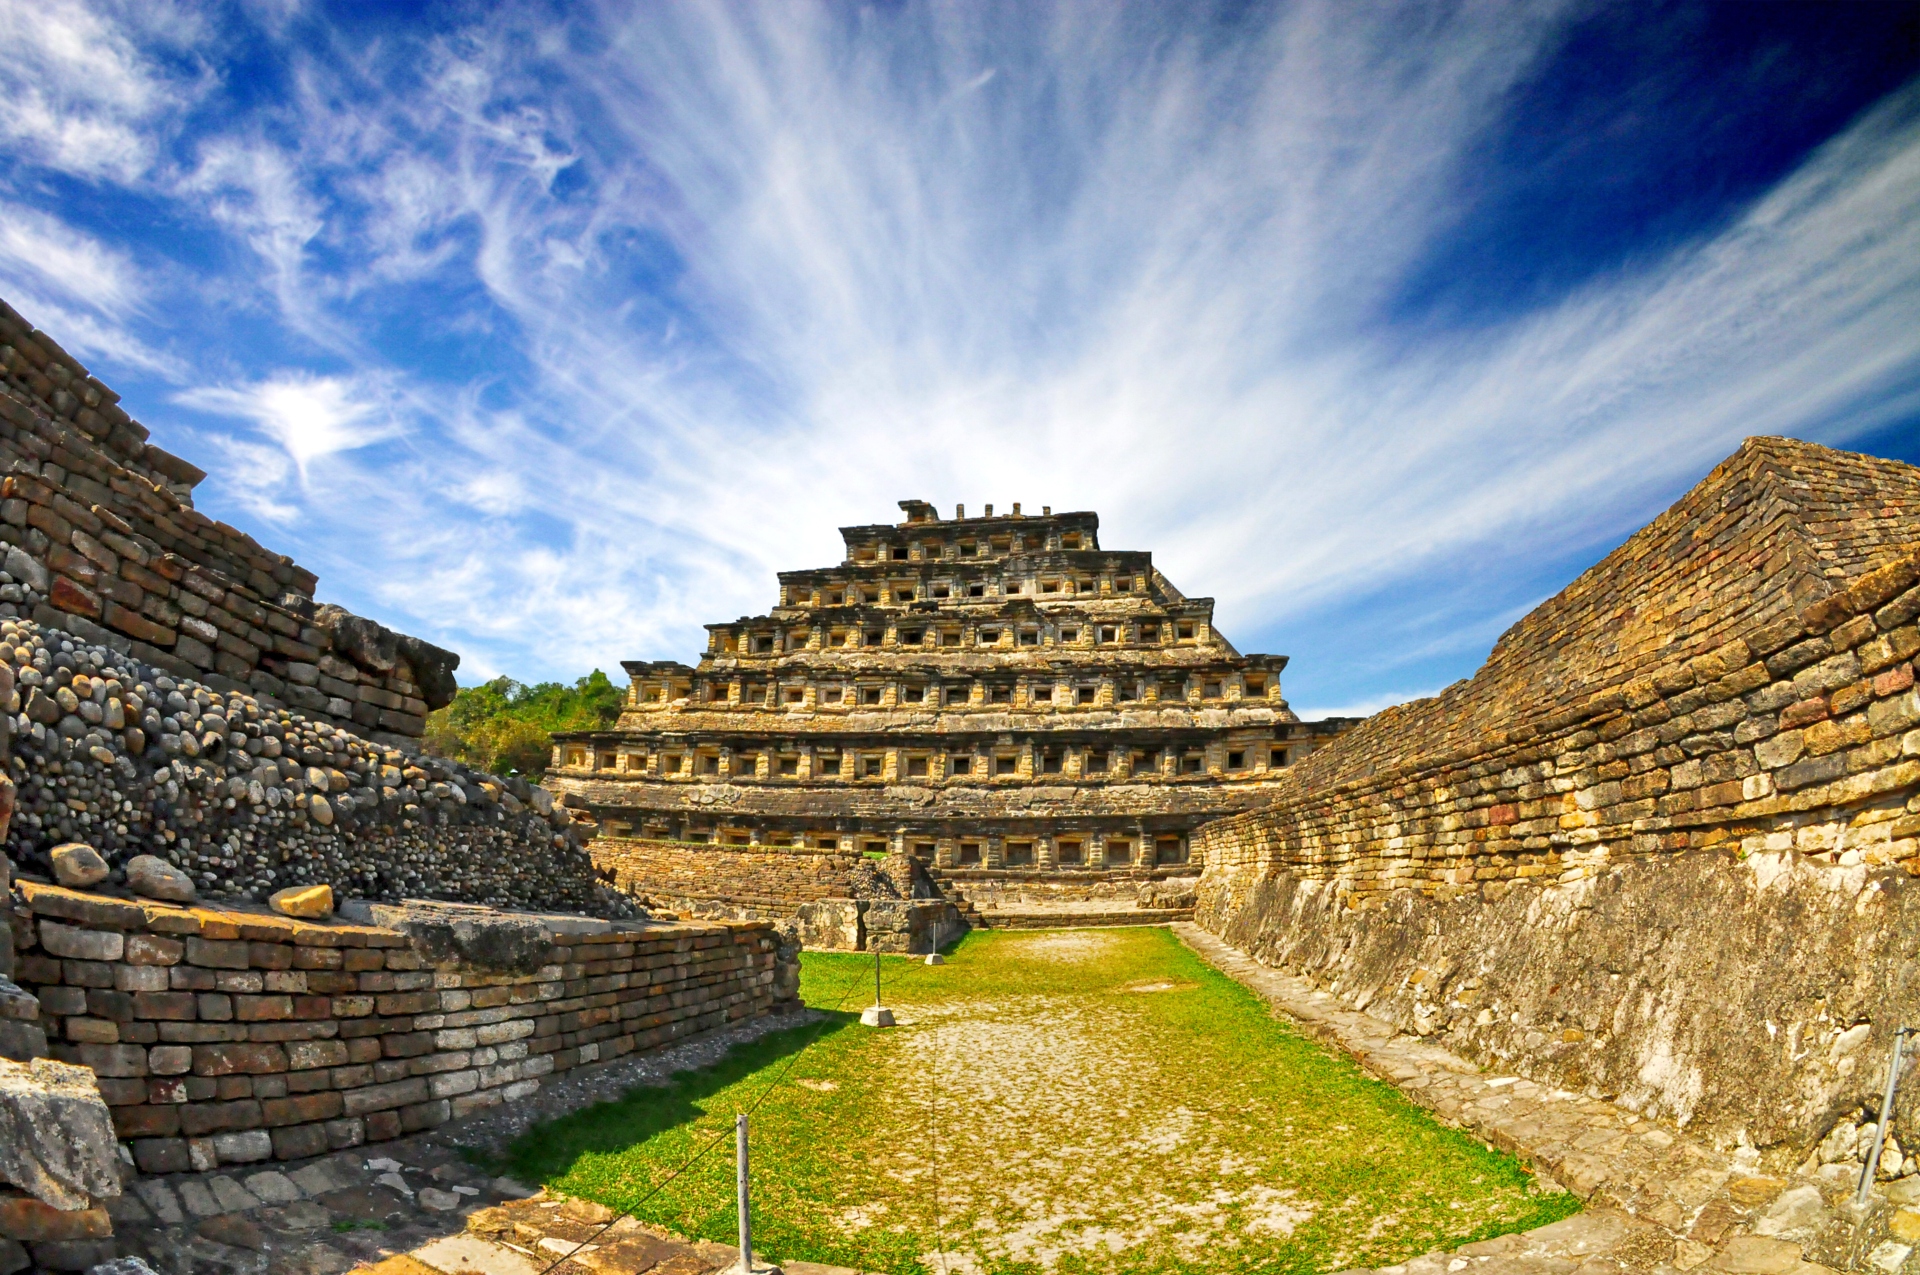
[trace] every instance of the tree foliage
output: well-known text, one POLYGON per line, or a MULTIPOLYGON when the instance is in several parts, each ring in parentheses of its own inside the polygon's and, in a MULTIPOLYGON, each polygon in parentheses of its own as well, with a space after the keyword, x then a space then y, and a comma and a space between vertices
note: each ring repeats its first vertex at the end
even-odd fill
POLYGON ((429 715, 423 744, 429 753, 454 759, 493 773, 540 777, 551 759, 551 732, 608 729, 618 717, 624 694, 598 669, 569 686, 557 681, 526 685, 504 676, 475 687, 460 688, 451 704, 429 715))

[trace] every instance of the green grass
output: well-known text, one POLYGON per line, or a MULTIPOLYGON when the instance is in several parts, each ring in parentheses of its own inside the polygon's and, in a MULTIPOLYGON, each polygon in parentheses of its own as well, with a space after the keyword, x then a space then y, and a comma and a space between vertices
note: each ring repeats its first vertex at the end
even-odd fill
POLYGON ((1264 1002, 1199 960, 1166 929, 970 934, 939 968, 885 958, 886 999, 902 1020, 891 1032, 861 1028, 856 1011, 871 998, 871 956, 805 953, 801 996, 831 1014, 826 1023, 762 1038, 710 1068, 531 1130, 506 1153, 515 1175, 622 1209, 691 1237, 734 1239, 731 1127, 735 1112, 751 1107, 756 1248, 770 1255, 907 1275, 977 1275, 981 1272, 1320 1271, 1393 1263, 1432 1249, 1544 1224, 1577 1211, 1573 1196, 1537 1192, 1519 1162, 1437 1122, 1403 1097, 1273 1017, 1264 1002), (711 1153, 651 1195, 681 1162, 716 1141, 711 1153))

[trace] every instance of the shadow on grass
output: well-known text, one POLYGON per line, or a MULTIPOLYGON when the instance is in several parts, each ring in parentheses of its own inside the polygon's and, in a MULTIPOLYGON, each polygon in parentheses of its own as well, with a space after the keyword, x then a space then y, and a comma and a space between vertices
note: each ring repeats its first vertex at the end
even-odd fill
MULTIPOLYGON (((666 1085, 638 1086, 616 1101, 600 1103, 528 1130, 506 1149, 502 1158, 510 1171, 522 1181, 546 1183, 564 1177, 583 1155, 616 1153, 709 1115, 704 1103, 713 1095, 780 1061, 793 1058, 810 1046, 858 1022, 859 1013, 822 1009, 823 1020, 776 1032, 733 1046, 719 1062, 707 1067, 676 1072, 666 1085)), ((783 1067, 767 1078, 769 1089, 785 1073, 783 1067)))

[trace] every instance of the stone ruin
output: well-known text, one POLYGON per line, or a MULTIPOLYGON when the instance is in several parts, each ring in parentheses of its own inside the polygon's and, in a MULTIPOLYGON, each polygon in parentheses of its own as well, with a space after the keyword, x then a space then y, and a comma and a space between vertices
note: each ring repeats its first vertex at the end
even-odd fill
POLYGON ((548 783, 600 829, 595 855, 625 889, 683 911, 822 916, 817 933, 854 935, 892 915, 887 892, 864 890, 853 874, 864 858, 886 859, 900 898, 930 900, 908 927, 918 933, 971 925, 1139 923, 1191 912, 1190 836, 1206 821, 1263 804, 1289 768, 1352 726, 1353 719, 1300 722, 1280 693, 1285 656, 1243 655, 1213 626, 1213 600, 1183 595, 1143 552, 1101 548, 1094 512, 984 514, 943 519, 925 502, 905 501, 903 523, 844 527, 845 560, 831 567, 780 573, 780 602, 769 614, 711 626, 700 665, 630 661, 627 706, 612 730, 558 735, 548 783))
POLYGON ((287 887, 327 882, 339 894, 371 899, 430 897, 504 906, 599 912, 624 905, 599 885, 567 811, 546 792, 517 779, 498 779, 441 759, 413 755, 242 692, 222 692, 26 620, 0 620, 0 694, 12 695, 10 775, 14 810, 4 843, 15 865, 52 877, 51 850, 64 842, 85 841, 104 855, 112 884, 123 884, 132 858, 153 854, 187 874, 202 897, 261 901, 287 887))
POLYGON ((0 542, 6 579, 0 581, 0 614, 28 618, 222 693, 245 691, 306 716, 409 751, 423 732, 426 712, 452 701, 457 655, 315 600, 316 576, 192 506, 192 490, 205 473, 148 441, 148 431, 119 407, 118 395, 0 300, 0 542))
POLYGON ((1920 693, 1920 469, 1782 439, 1752 439, 1680 502, 1504 635, 1476 677, 1363 722, 1298 723, 1279 694, 1280 657, 1240 656, 1143 555, 1099 550, 1093 514, 942 520, 915 501, 902 525, 848 528, 845 564, 785 575, 771 614, 714 627, 701 665, 638 664, 618 727, 561 738, 549 793, 417 754, 424 712, 451 695, 455 656, 313 601, 313 577, 191 508, 198 470, 160 450, 58 346, 0 306, 0 699, 7 912, 0 942, 0 1269, 82 1270, 131 1251, 166 1269, 262 1269, 180 1210, 225 1208, 195 1176, 240 1165, 290 1200, 325 1187, 317 1158, 528 1100, 554 1077, 793 1005, 799 945, 924 952, 968 924, 1147 922, 1187 916, 1299 983, 1290 1011, 1416 1090, 1419 1066, 1453 1058, 1435 1109, 1519 1150, 1559 1129, 1550 1159, 1638 1254, 1714 1271, 1902 1270, 1920 1239, 1920 1099, 1908 1074, 1869 1209, 1846 1222, 1833 1207, 1873 1144, 1892 1031, 1920 1019, 1920 693), (344 896, 340 915, 281 916, 261 900, 320 883, 344 896), (1643 1194, 1601 1162, 1660 1159, 1663 1187, 1643 1194), (636 917, 636 897, 688 919, 636 917))
POLYGON ((418 753, 426 712, 451 700, 457 656, 314 600, 315 577, 191 507, 199 470, 156 447, 87 371, 0 302, 0 844, 0 1269, 83 1270, 130 1250, 171 1271, 227 1249, 140 1204, 129 1188, 229 1165, 290 1162, 413 1133, 526 1098, 558 1075, 789 1006, 797 993, 797 945, 767 924, 653 923, 597 875, 571 811, 544 789, 418 753))
MULTIPOLYGON (((1873 1140, 1895 1030, 1920 1023, 1920 718, 1920 468, 1789 440, 1753 438, 1664 514, 1507 632, 1474 678, 1378 715, 1295 769, 1267 807, 1201 829, 1198 922, 1263 962, 1310 979, 1325 997, 1477 1064, 1658 1120, 1772 1182, 1749 1203, 1763 1228, 1762 1203, 1796 1198, 1824 1219, 1821 1194, 1850 1194, 1873 1140)), ((1870 1265, 1896 1271, 1920 1238, 1920 1211, 1887 1215, 1888 1204, 1920 1207, 1920 1082, 1907 1070, 1879 1174, 1884 1194, 1862 1224, 1887 1246, 1870 1265)), ((1683 1233, 1699 1219, 1677 1211, 1656 1220, 1683 1233)), ((1713 1239, 1746 1214, 1734 1200, 1713 1239)))

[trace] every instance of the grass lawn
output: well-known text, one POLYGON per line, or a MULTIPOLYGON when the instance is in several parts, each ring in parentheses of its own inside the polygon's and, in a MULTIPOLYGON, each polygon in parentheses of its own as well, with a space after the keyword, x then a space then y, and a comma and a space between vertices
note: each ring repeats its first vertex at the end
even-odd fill
POLYGON ((700 1146, 725 1133, 713 1152, 635 1210, 637 1217, 698 1238, 734 1239, 732 1118, 752 1104, 755 1248, 768 1254, 906 1275, 978 1275, 983 1272, 1318 1271, 1387 1264, 1439 1247, 1544 1224, 1577 1210, 1573 1196, 1537 1193, 1517 1161, 1435 1121, 1404 1098, 1273 1017, 1264 1002, 1194 956, 1167 929, 973 933, 938 967, 883 957, 886 998, 902 1024, 891 1031, 861 1028, 856 1012, 871 1000, 872 957, 818 952, 803 955, 802 998, 833 1015, 827 1023, 760 1039, 715 1067, 533 1129, 508 1151, 516 1175, 619 1208, 630 1208, 700 1146))

